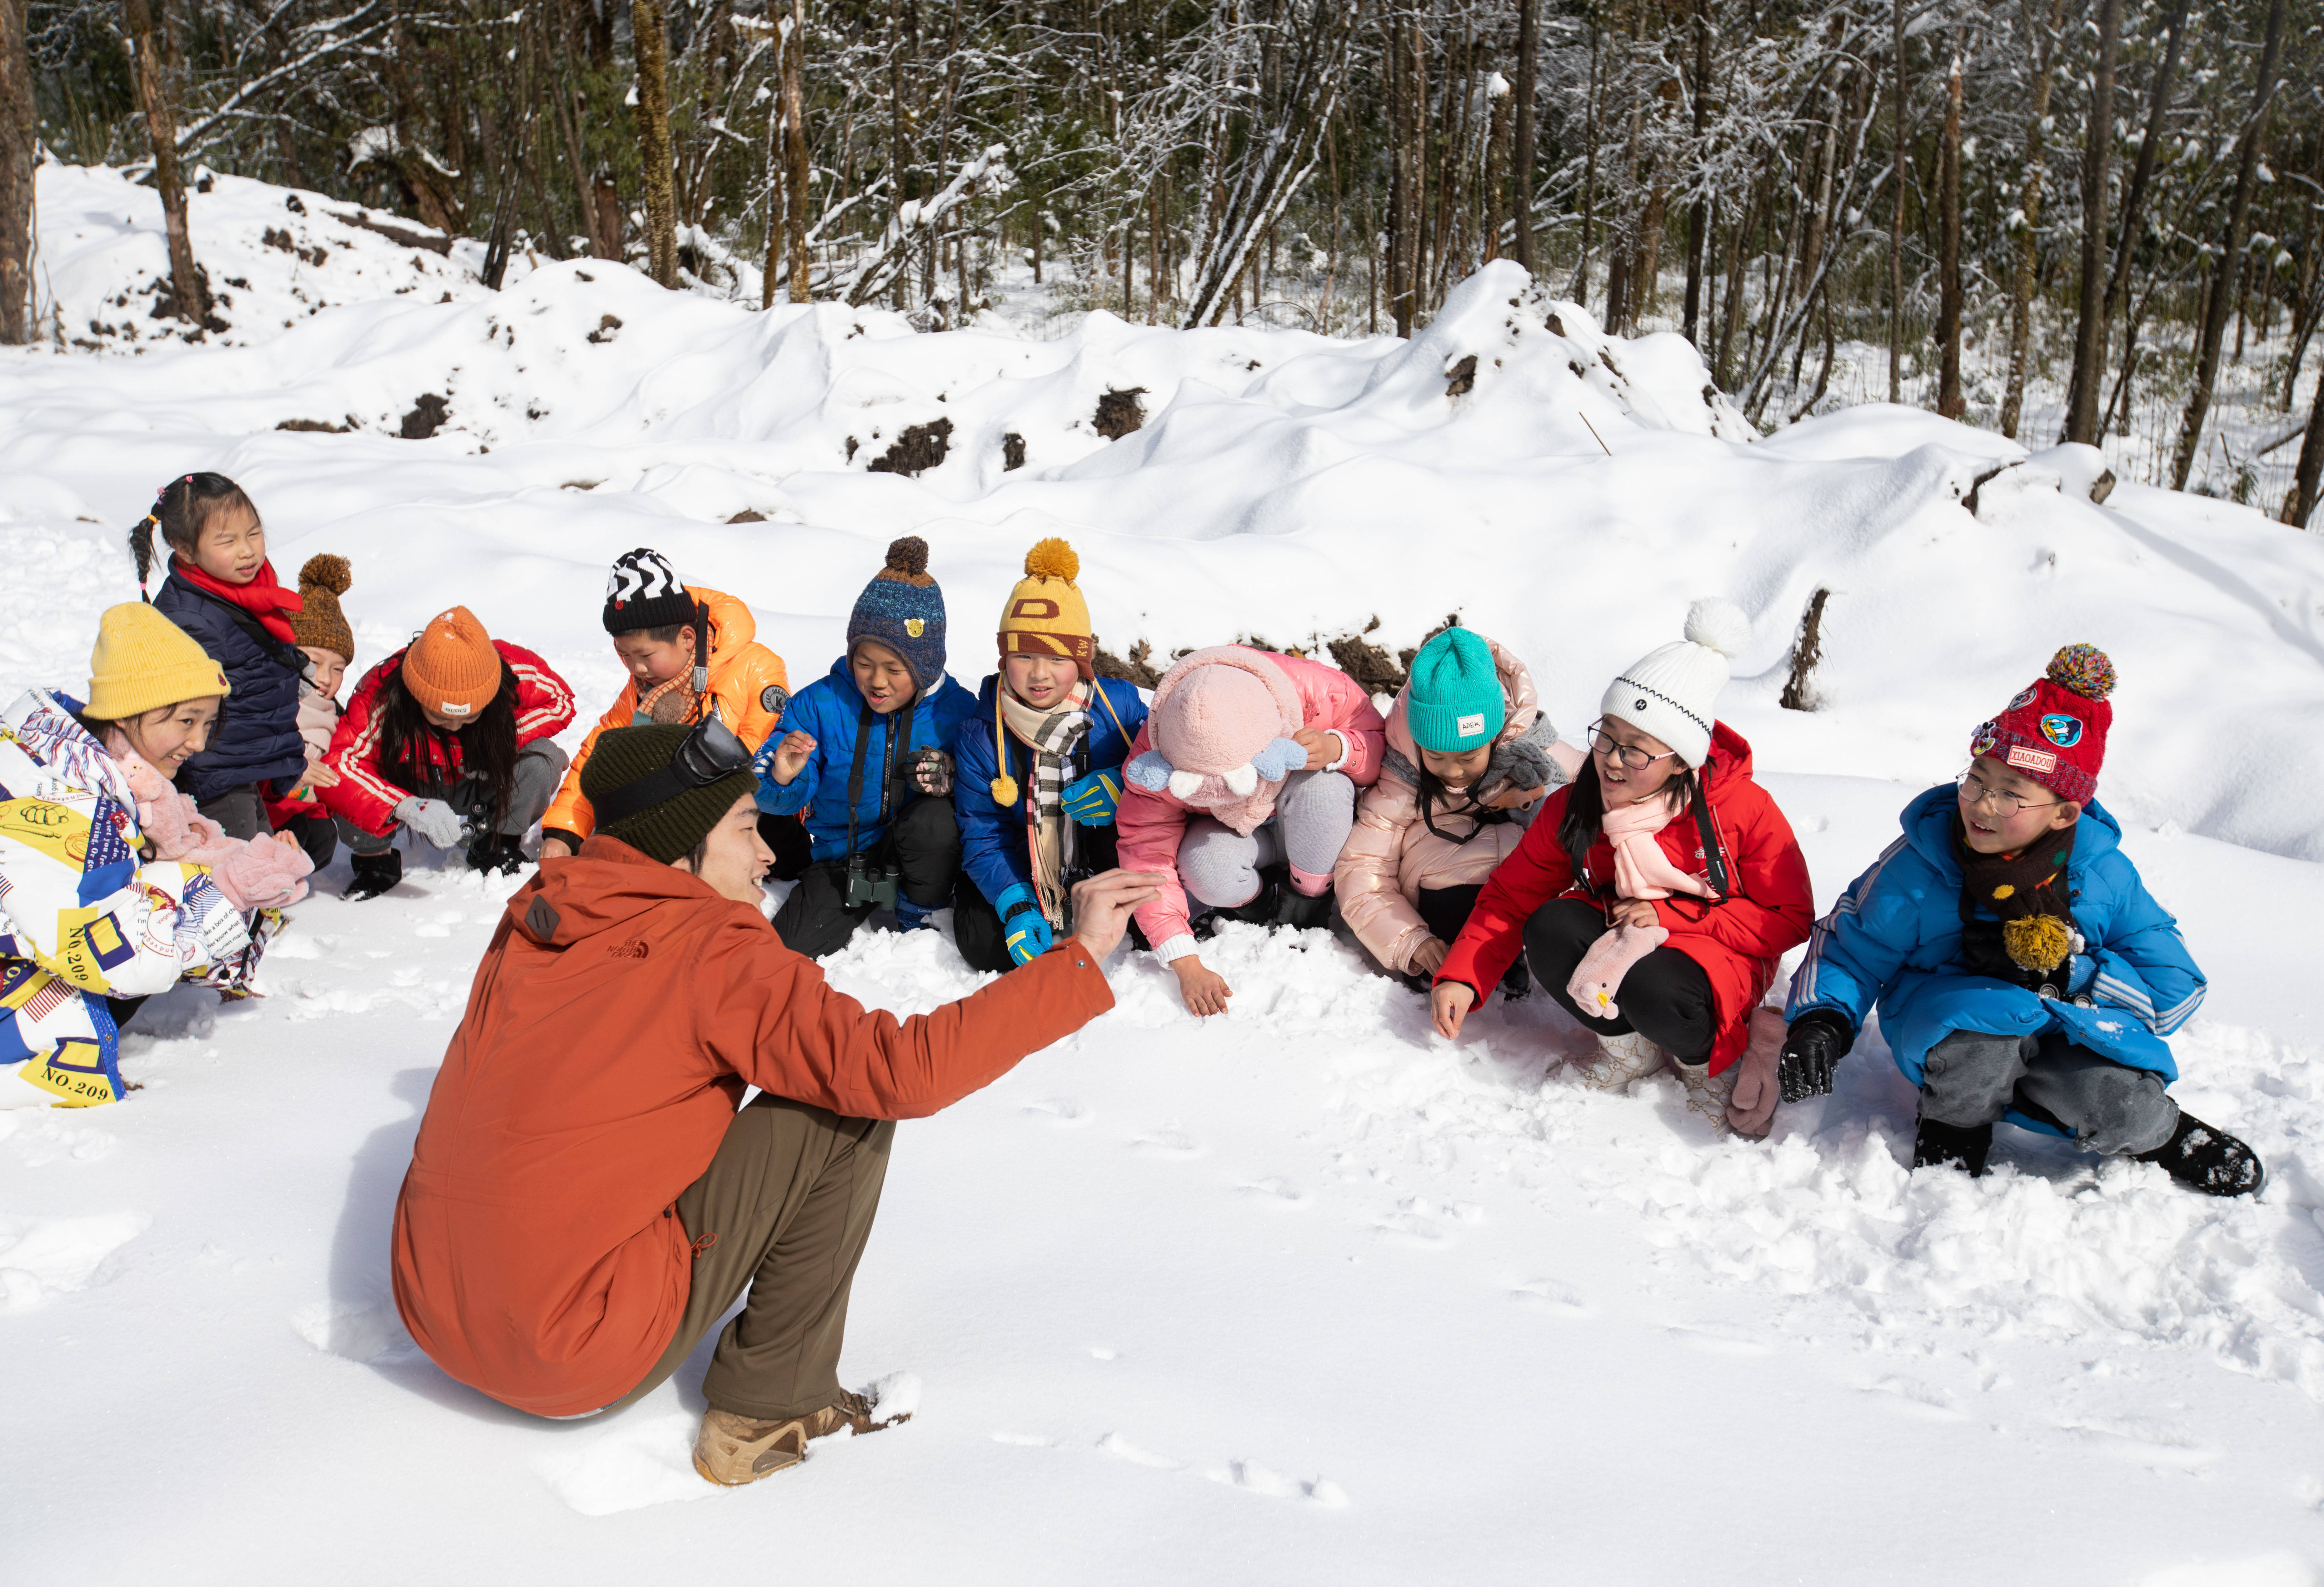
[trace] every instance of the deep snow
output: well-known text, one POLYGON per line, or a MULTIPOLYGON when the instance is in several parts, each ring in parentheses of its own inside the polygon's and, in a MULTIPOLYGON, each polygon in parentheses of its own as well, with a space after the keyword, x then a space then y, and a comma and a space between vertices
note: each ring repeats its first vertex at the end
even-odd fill
MULTIPOLYGON (((920 1403, 915 1422, 741 1494, 713 1491, 686 1466, 700 1364, 614 1422, 536 1423, 451 1384, 413 1352, 385 1297, 384 1229, 420 1106, 508 883, 421 869, 384 900, 302 904, 244 1005, 180 990, 142 1018, 123 1063, 148 1089, 92 1114, 0 1090, 0 1396, 18 1458, 0 1537, 11 1579, 658 1580, 680 1571, 833 1570, 872 1580, 1444 1580, 2312 1582, 2324 1551, 2324 1186, 2311 923, 2324 913, 2324 551, 2243 508, 2126 486, 2093 508, 2073 454, 2046 455, 1959 501, 2014 445, 1906 409, 1858 408, 1754 442, 1675 337, 1618 341, 1497 266, 1412 344, 1250 329, 1157 333, 1093 314, 1056 339, 916 335, 884 313, 736 310, 598 262, 545 266, 490 294, 443 260, 450 304, 383 289, 410 252, 355 233, 327 308, 242 346, 0 357, 0 690, 80 680, 97 610, 134 592, 120 536, 171 472, 217 466, 254 491, 284 576, 318 549, 349 555, 362 665, 456 599, 566 672, 592 716, 620 682, 596 619, 604 563, 641 542, 751 603, 797 683, 821 672, 887 537, 926 533, 950 605, 956 674, 983 671, 985 623, 1034 537, 1068 533, 1108 647, 1373 633, 1393 651, 1453 610, 1526 656, 1557 724, 1576 735, 1610 671, 1674 633, 1688 597, 1727 592, 1756 618, 1723 713, 1754 741, 1827 902, 1886 842, 1910 793, 1958 769, 1965 736, 2067 639, 2101 643, 2124 675, 2104 795, 2213 981, 2180 1046, 2187 1105, 2254 1141, 2275 1175, 2262 1202, 2219 1204, 2007 1131, 1992 1179, 1905 1174, 1913 1099, 1868 1035, 1831 1102, 1784 1109, 1769 1144, 1713 1143, 1660 1078, 1621 1098, 1586 1094, 1553 1066, 1572 1039, 1539 999, 1483 1010, 1457 1045, 1331 940, 1231 931, 1205 953, 1238 989, 1231 1014, 1198 1026, 1150 959, 1116 961, 1117 1011, 936 1120, 905 1126, 856 1296, 845 1371, 920 1403), (1816 712, 1775 708, 1801 608, 1830 587, 1816 712), (907 426, 952 420, 948 459, 918 481, 865 470, 907 426), (1143 386, 1147 427, 1110 443, 1091 424, 1101 394, 1143 386), (438 436, 396 438, 420 393, 450 399, 438 436), (347 435, 278 432, 293 418, 357 423, 347 435), (1475 353, 1475 390, 1448 398, 1447 373, 1475 353)), ((975 985, 942 934, 863 934, 831 968, 842 987, 905 1014, 975 985)), ((220 226, 204 259, 258 288, 286 251, 220 226)), ((214 194, 259 216, 286 196, 222 178, 214 194)))

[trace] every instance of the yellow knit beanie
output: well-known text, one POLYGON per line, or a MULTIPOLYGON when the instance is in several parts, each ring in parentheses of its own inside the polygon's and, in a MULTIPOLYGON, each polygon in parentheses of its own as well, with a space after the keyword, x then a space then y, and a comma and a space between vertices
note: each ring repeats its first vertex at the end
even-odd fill
POLYGON ((231 691, 225 670, 203 651, 199 644, 153 607, 141 601, 119 604, 103 612, 91 659, 87 715, 101 720, 120 720, 189 700, 225 696, 231 691))
POLYGON ((1095 647, 1086 602, 1074 583, 1079 566, 1077 555, 1064 538, 1049 537, 1037 543, 1025 557, 1025 578, 1013 587, 1005 608, 998 636, 1000 654, 1063 656, 1074 660, 1084 679, 1093 678, 1095 647))

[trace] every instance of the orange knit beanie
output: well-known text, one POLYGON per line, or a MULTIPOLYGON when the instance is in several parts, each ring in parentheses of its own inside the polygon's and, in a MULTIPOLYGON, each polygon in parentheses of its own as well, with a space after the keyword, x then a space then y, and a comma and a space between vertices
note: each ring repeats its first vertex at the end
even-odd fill
POLYGON ((405 686, 425 709, 462 720, 475 719, 498 693, 502 680, 502 659, 479 620, 464 606, 451 609, 432 619, 407 650, 401 670, 405 686))

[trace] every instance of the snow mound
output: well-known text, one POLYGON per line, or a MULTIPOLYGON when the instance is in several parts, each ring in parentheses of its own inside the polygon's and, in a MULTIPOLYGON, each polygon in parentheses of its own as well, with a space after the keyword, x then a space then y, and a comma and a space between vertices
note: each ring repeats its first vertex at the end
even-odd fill
POLYGON ((150 1215, 134 1211, 77 1216, 32 1217, 0 1215, 0 1315, 31 1310, 56 1296, 78 1292, 91 1286, 107 1258, 143 1232, 151 1223, 150 1215))
MULTIPOLYGON (((639 543, 658 546, 692 579, 745 597, 799 683, 839 648, 842 617, 889 538, 921 533, 965 636, 1003 599, 1034 539, 1071 537, 1104 646, 1125 657, 1247 637, 1310 651, 1362 631, 1391 658, 1456 612, 1528 660, 1554 722, 1575 737, 1610 674, 1683 631, 1690 601, 1714 592, 1742 613, 1714 623, 1734 666, 1720 713, 1755 743, 1760 766, 1935 782, 1959 770, 1969 735, 2068 641, 2100 645, 2123 676, 2102 795, 2118 816, 2302 858, 2324 858, 2311 790, 2324 783, 2324 545, 2237 506, 2125 485, 2094 506, 2090 459, 2071 447, 2039 453, 1914 409, 1857 407, 1757 441, 1678 336, 1613 337, 1502 261, 1468 280, 1420 335, 1346 342, 1261 327, 1159 330, 1093 312, 1036 341, 982 327, 922 335, 898 316, 825 304, 757 313, 592 260, 515 269, 501 293, 453 277, 470 266, 329 218, 314 197, 218 177, 195 225, 209 269, 279 296, 223 347, 152 349, 134 361, 11 350, 0 358, 0 533, 15 565, 42 567, 41 596, 0 616, 0 682, 71 678, 103 605, 133 593, 118 537, 171 472, 221 468, 254 491, 285 569, 319 549, 355 562, 347 608, 366 648, 393 644, 451 597, 545 655, 593 701, 620 686, 594 617, 604 564, 639 543), (1803 613, 1821 592, 1819 662, 1797 691, 1815 710, 1782 710, 1803 613), (295 219, 290 252, 263 240, 295 219)), ((42 167, 44 225, 86 225, 87 278, 112 296, 161 259, 152 195, 114 173, 42 167)), ((973 682, 984 659, 964 640, 954 670, 973 682)))

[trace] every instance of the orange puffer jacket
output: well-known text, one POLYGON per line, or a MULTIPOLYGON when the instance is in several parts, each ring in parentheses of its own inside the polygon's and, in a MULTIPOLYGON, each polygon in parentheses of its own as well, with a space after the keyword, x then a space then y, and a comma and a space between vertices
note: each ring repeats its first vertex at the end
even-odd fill
MULTIPOLYGON (((708 691, 723 720, 754 751, 766 742, 780 722, 790 696, 783 658, 755 639, 755 618, 744 601, 712 589, 689 586, 687 592, 707 610, 709 623, 708 691)), ((639 710, 639 692, 633 677, 584 740, 542 821, 544 833, 566 833, 576 840, 589 837, 595 830, 594 811, 581 790, 581 775, 601 734, 609 729, 632 726, 639 710)))
POLYGON ((708 1167, 748 1086, 855 1119, 926 1116, 991 1082, 1028 1054, 1071 1033, 1113 1004, 1102 970, 1074 940, 965 998, 900 1022, 829 988, 817 965, 786 948, 757 909, 721 896, 699 879, 600 834, 574 857, 549 860, 510 899, 432 1088, 395 1211, 391 1263, 396 1305, 416 1341, 447 1374, 518 1408, 551 1417, 596 1411, 636 1386, 669 1345, 689 1291, 691 1251, 673 1203, 708 1167))

